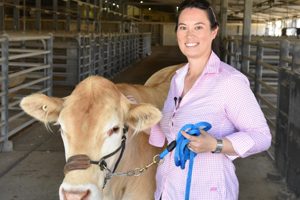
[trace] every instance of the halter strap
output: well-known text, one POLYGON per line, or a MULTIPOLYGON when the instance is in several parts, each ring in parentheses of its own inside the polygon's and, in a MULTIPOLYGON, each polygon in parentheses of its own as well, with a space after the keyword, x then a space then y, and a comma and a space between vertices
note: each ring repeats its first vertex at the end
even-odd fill
POLYGON ((104 156, 98 161, 91 160, 87 155, 83 154, 74 155, 68 158, 68 159, 64 167, 64 173, 65 175, 69 172, 73 170, 83 170, 88 168, 92 165, 90 164, 95 164, 99 166, 102 171, 105 169, 112 171, 107 168, 107 164, 105 160, 110 157, 117 153, 117 152, 121 150, 121 152, 117 160, 113 169, 113 173, 114 172, 119 164, 124 152, 126 143, 126 134, 128 131, 128 126, 124 126, 123 131, 122 140, 120 145, 117 149, 110 153, 104 156))

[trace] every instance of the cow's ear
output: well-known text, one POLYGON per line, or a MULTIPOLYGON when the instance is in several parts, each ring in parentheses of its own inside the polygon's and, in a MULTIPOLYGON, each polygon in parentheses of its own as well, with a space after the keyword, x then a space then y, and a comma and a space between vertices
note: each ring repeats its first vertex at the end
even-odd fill
POLYGON ((38 120, 45 123, 52 123, 57 121, 58 117, 63 105, 64 99, 61 98, 49 97, 43 94, 33 94, 31 95, 23 98, 20 103, 20 107, 29 115, 38 120))
POLYGON ((129 126, 130 127, 135 130, 135 132, 141 131, 149 128, 158 123, 161 118, 161 114, 160 110, 153 106, 149 104, 131 104, 131 107, 130 107, 126 122, 129 126))

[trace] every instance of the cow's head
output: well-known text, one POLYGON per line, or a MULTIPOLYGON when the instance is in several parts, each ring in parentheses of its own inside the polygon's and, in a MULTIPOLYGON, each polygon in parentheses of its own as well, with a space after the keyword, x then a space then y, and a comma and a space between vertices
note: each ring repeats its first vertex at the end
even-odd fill
MULTIPOLYGON (((123 130, 127 125, 132 130, 138 131, 149 128, 160 120, 161 114, 159 110, 149 104, 131 104, 129 100, 119 91, 113 83, 106 79, 99 77, 90 77, 81 82, 69 96, 63 99, 51 97, 41 94, 36 94, 23 98, 20 105, 24 111, 33 117, 46 124, 51 123, 57 123, 61 128, 61 134, 64 144, 66 160, 75 155, 85 155, 91 160, 98 161, 104 156, 109 154, 114 151, 121 145, 123 130)), ((97 165, 84 166, 79 169, 78 165, 83 165, 87 163, 77 160, 74 169, 68 169, 65 175, 63 182, 60 187, 60 199, 102 199, 102 189, 106 172, 97 165)), ((118 153, 106 159, 107 168, 113 169, 118 157, 118 153)))

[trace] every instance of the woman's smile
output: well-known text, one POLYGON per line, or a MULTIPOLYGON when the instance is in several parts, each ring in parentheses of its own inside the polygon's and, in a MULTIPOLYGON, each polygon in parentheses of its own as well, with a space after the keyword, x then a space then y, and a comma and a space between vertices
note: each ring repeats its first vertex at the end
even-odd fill
POLYGON ((189 48, 191 47, 195 47, 199 45, 201 43, 197 42, 188 42, 190 43, 185 43, 185 46, 189 48))

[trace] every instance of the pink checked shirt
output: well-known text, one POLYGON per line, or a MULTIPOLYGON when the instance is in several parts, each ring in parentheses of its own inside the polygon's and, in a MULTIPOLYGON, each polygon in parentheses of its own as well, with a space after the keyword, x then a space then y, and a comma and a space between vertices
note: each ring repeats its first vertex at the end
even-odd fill
MULTIPOLYGON (((188 64, 177 71, 172 80, 168 96, 165 102, 163 110, 163 117, 159 124, 152 128, 149 143, 155 146, 163 146, 166 138, 168 143, 176 139, 176 136, 181 127, 188 123, 195 123, 203 121, 209 122, 213 127, 207 132, 217 138, 226 138, 230 140, 236 153, 241 157, 245 157, 254 154, 267 150, 270 146, 271 142, 271 135, 265 118, 250 88, 248 79, 241 73, 232 67, 220 61, 213 51, 208 62, 203 72, 193 86, 182 99, 179 105, 175 108, 174 96, 178 98, 182 93, 184 85, 184 79, 188 70, 188 64)), ((239 186, 235 171, 235 167, 231 161, 239 156, 231 156, 220 153, 209 153, 200 153, 195 157, 193 169, 192 180, 190 192, 190 200, 234 200, 238 199, 239 186)), ((187 162, 184 170, 174 165, 174 151, 166 156, 164 161, 158 168, 156 176, 157 186, 154 199, 158 200, 162 194, 162 200, 184 200, 187 173, 189 162, 187 162)))

